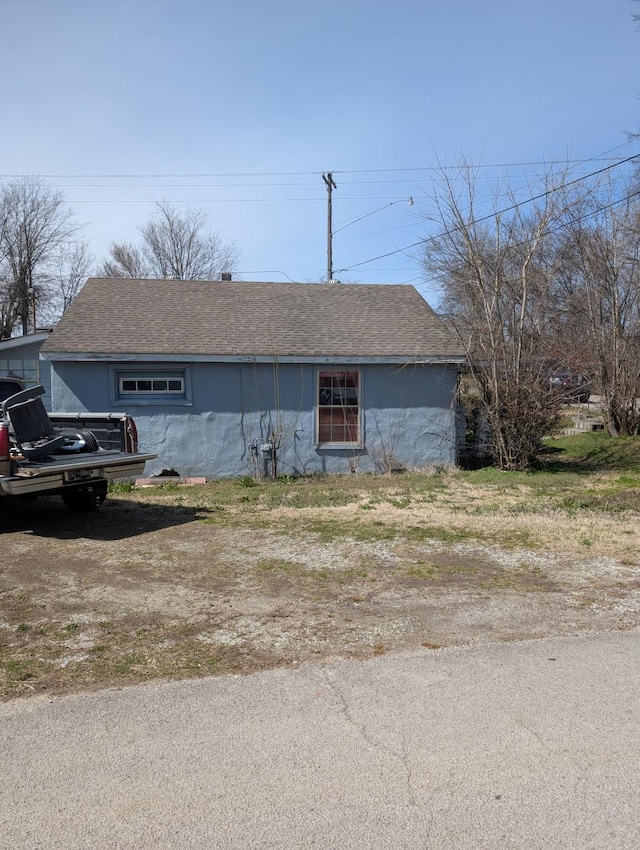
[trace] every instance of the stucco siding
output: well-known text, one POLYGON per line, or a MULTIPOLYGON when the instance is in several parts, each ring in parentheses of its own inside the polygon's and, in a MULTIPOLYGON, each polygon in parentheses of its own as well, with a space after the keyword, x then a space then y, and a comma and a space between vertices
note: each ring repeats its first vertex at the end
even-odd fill
POLYGON ((46 409, 51 411, 51 388, 50 363, 40 358, 40 349, 46 337, 45 333, 35 336, 31 335, 23 338, 14 338, 0 342, 0 374, 20 378, 28 388, 39 384, 44 387, 45 393, 42 399, 46 409))
MULTIPOLYGON (((170 366, 184 376, 184 396, 159 402, 151 398, 119 399, 117 382, 125 370, 143 371, 146 364, 52 361, 52 399, 54 411, 126 411, 134 416, 138 427, 141 451, 157 452, 159 458, 148 466, 147 473, 170 468, 185 476, 230 477, 252 473, 265 459, 260 447, 273 432, 279 435, 278 471, 284 474, 333 473, 400 468, 417 468, 455 462, 455 430, 454 401, 457 373, 455 367, 424 365, 403 367, 366 364, 347 367, 360 371, 360 447, 324 447, 316 443, 317 368, 340 369, 342 364, 320 367, 311 364, 175 363, 170 366)), ((161 367, 152 363, 147 366, 162 373, 161 367)))

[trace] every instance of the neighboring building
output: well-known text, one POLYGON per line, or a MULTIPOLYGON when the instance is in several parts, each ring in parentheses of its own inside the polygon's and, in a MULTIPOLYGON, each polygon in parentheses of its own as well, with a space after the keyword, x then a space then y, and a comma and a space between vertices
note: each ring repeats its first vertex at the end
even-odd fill
POLYGON ((31 334, 12 338, 0 341, 0 374, 21 379, 27 388, 41 384, 45 389, 43 400, 46 408, 51 411, 51 386, 50 365, 48 361, 41 360, 39 354, 41 347, 49 335, 50 331, 46 330, 31 334))
POLYGON ((455 400, 458 372, 465 359, 460 345, 415 289, 407 285, 295 284, 213 281, 89 279, 41 350, 51 364, 53 410, 126 411, 136 418, 142 450, 159 454, 149 473, 165 468, 190 476, 224 477, 271 472, 275 448, 278 473, 295 474, 420 468, 456 462, 455 400))

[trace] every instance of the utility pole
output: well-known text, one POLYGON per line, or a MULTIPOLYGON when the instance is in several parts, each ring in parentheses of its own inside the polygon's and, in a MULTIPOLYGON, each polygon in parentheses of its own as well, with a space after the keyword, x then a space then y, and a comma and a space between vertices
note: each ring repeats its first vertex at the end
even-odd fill
POLYGON ((32 321, 33 331, 34 335, 37 331, 36 314, 36 297, 35 290, 32 286, 28 291, 31 297, 32 317, 32 321))
POLYGON ((331 172, 323 173, 322 177, 326 187, 328 196, 327 215, 327 281, 331 281, 333 277, 332 250, 332 239, 333 235, 332 228, 332 190, 337 188, 331 172))

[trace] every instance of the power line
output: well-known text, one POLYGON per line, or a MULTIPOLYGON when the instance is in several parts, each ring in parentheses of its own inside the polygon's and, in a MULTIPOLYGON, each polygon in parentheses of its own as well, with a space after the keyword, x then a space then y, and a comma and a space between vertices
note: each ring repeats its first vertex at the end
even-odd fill
MULTIPOLYGON (((615 157, 606 158, 605 155, 621 149, 638 140, 630 137, 626 142, 608 149, 593 157, 578 159, 571 158, 509 163, 487 164, 477 164, 463 163, 464 166, 472 170, 487 168, 508 168, 516 166, 546 166, 568 164, 583 164, 588 162, 615 161, 615 157)), ((345 171, 334 170, 336 174, 344 174, 387 173, 420 170, 430 170, 440 173, 448 171, 460 171, 460 165, 447 166, 438 165, 426 167, 402 169, 398 168, 390 169, 368 169, 345 171)))
MULTIPOLYGON (((52 184, 60 188, 215 188, 308 187, 317 185, 317 180, 311 181, 215 183, 114 183, 58 183, 52 184)), ((38 174, 37 177, 50 180, 78 180, 82 179, 107 180, 146 180, 223 179, 234 175, 195 174, 173 175, 174 174, 91 175, 87 174, 45 175, 38 174)), ((415 183, 415 178, 397 179, 384 179, 368 180, 342 180, 340 185, 369 185, 415 183)), ((551 164, 542 162, 495 164, 474 164, 466 166, 471 170, 521 167, 551 164)), ((553 165, 583 164, 594 162, 613 162, 617 158, 610 157, 585 160, 568 160, 554 161, 553 165)), ((439 173, 459 170, 461 166, 432 166, 419 170, 439 173)), ((9 174, 1 174, 0 180, 19 179, 25 175, 9 174)), ((497 175, 489 176, 479 175, 484 179, 498 179, 497 175)), ((409 173, 407 169, 397 169, 401 173, 409 173)), ((251 178, 262 175, 246 175, 251 178)), ((527 177, 527 174, 513 176, 527 177)), ((394 170, 384 170, 388 173, 394 170)))
MULTIPOLYGON (((599 169, 588 174, 572 180, 504 208, 468 222, 468 226, 473 226, 519 208, 533 202, 549 196, 556 192, 596 176, 617 167, 640 159, 640 154, 636 154, 611 165, 599 169)), ((337 269, 336 274, 347 272, 372 262, 392 256, 452 234, 460 230, 463 225, 459 225, 435 236, 427 237, 409 245, 366 260, 348 267, 337 269)), ((622 202, 640 193, 640 192, 633 192, 616 203, 622 202)), ((590 214, 595 214, 598 210, 590 214)))
POLYGON ((387 209, 395 204, 403 201, 413 206, 413 198, 407 199, 400 199, 390 202, 382 207, 376 209, 360 216, 344 224, 337 228, 331 231, 334 235, 348 227, 370 216, 383 210, 387 209))
MULTIPOLYGON (((181 179, 228 178, 293 177, 320 177, 324 171, 319 170, 262 172, 159 172, 155 173, 143 172, 119 173, 112 174, 102 173, 54 173, 36 175, 45 179, 181 179)), ((620 145, 612 148, 597 156, 588 158, 570 158, 493 163, 464 163, 471 170, 483 169, 543 166, 584 164, 588 162, 610 162, 615 159, 604 155, 633 143, 633 138, 620 145)), ((433 165, 386 168, 360 169, 334 169, 332 173, 344 175, 431 172, 439 173, 460 170, 460 165, 433 165)), ((16 179, 24 176, 24 174, 0 174, 0 179, 16 179)), ((310 183, 300 185, 316 185, 310 183)))
MULTIPOLYGON (((131 190, 154 189, 177 190, 175 189, 248 188, 305 188, 317 186, 317 180, 307 182, 295 182, 209 183, 80 183, 76 182, 68 183, 51 183, 51 186, 62 189, 127 189, 131 190)), ((342 180, 340 185, 359 186, 396 185, 406 184, 416 186, 416 178, 411 179, 371 180, 342 180)), ((479 174, 477 179, 490 180, 497 180, 504 179, 504 175, 479 174)), ((509 175, 511 179, 528 179, 532 174, 520 174, 518 175, 509 175)), ((594 161, 610 162, 614 160, 608 159, 599 159, 594 161)), ((7 179, 13 179, 16 175, 3 175, 7 179)), ((491 168, 505 166, 487 166, 491 168)), ((167 175, 166 179, 170 179, 171 175, 167 175)), ((473 168, 481 166, 470 166, 473 168)), ((240 200, 234 198, 230 200, 240 200)), ((459 179, 454 177, 450 179, 459 179)))
MULTIPOLYGON (((287 177, 321 177, 323 171, 278 172, 187 172, 175 173, 165 172, 153 173, 145 172, 123 173, 46 173, 36 175, 44 179, 58 180, 67 179, 97 179, 106 180, 121 179, 126 180, 149 179, 206 179, 287 177)), ((566 158, 562 159, 521 161, 501 163, 465 163, 466 167, 473 169, 487 169, 582 164, 589 162, 611 162, 615 157, 596 157, 584 159, 566 158)), ((431 172, 439 173, 459 170, 460 166, 433 165, 429 166, 350 170, 333 170, 334 174, 354 175, 361 174, 381 174, 431 172)), ((0 179, 20 179, 25 174, 5 173, 0 175, 0 179)), ((302 184, 288 183, 282 185, 315 185, 315 181, 302 184)), ((270 183, 257 185, 280 185, 270 183)), ((342 181, 345 183, 362 181, 342 181)), ((381 181, 365 181, 369 182, 383 182, 381 181)))
MULTIPOLYGON (((575 219, 569 224, 563 222, 554 227, 549 229, 546 233, 553 234, 558 232, 573 224, 578 224, 600 213, 613 208, 635 197, 640 197, 640 190, 636 190, 621 198, 608 204, 599 207, 594 210, 591 210, 575 219)), ((440 274, 430 274, 429 279, 425 281, 425 285, 439 281, 444 282, 449 278, 445 272, 440 274)), ((512 247, 520 247, 527 244, 526 240, 512 243, 512 247)), ((447 233, 455 232, 454 228, 447 233)))
MULTIPOLYGON (((317 197, 305 197, 301 198, 288 197, 284 198, 245 198, 173 200, 172 204, 188 204, 192 203, 203 204, 254 203, 311 202, 325 201, 327 198, 317 197)), ((78 204, 82 203, 93 204, 119 203, 124 204, 130 203, 139 204, 153 204, 155 200, 138 198, 130 199, 111 199, 69 198, 68 204, 78 204)), ((341 196, 341 200, 356 201, 397 200, 396 196, 341 196)))

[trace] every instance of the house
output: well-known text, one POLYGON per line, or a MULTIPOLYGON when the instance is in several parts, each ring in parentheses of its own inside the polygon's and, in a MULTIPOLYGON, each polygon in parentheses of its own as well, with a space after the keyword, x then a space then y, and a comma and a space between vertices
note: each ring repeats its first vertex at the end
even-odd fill
POLYGON ((27 335, 0 340, 0 375, 13 377, 21 379, 26 387, 41 385, 46 389, 43 399, 46 408, 50 411, 51 397, 50 388, 51 384, 49 363, 40 359, 39 351, 51 332, 47 329, 38 331, 27 335))
POLYGON ((53 410, 125 411, 135 416, 142 450, 159 454, 149 474, 165 468, 186 476, 225 477, 271 473, 296 474, 417 468, 455 463, 455 396, 459 370, 464 360, 463 349, 417 291, 410 285, 318 284, 164 280, 89 279, 41 349, 50 363, 53 410))

